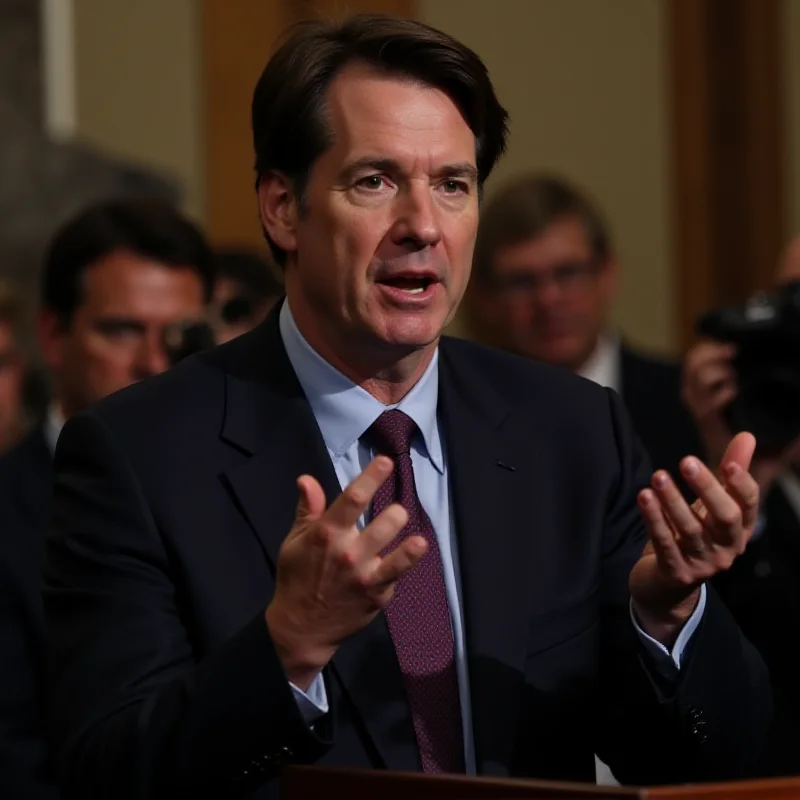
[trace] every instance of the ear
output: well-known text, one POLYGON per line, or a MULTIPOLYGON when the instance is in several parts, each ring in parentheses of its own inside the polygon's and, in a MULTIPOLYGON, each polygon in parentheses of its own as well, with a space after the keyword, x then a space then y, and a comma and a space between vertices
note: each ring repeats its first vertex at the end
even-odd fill
POLYGON ((297 249, 297 236, 296 229, 298 214, 298 205, 291 183, 287 177, 278 171, 271 171, 264 175, 259 182, 258 191, 259 208, 262 225, 272 240, 284 251, 293 252, 297 249))
POLYGON ((63 323, 55 313, 49 310, 43 309, 38 314, 36 320, 36 334, 38 342, 44 361, 52 371, 56 371, 61 368, 63 361, 63 348, 65 335, 63 323))

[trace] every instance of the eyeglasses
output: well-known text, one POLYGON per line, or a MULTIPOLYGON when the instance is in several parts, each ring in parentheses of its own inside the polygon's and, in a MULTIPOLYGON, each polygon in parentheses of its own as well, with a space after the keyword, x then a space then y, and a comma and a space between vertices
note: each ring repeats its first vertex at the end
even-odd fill
POLYGON ((596 262, 570 262, 557 265, 548 270, 537 272, 519 272, 496 278, 493 282, 493 287, 496 292, 509 298, 534 297, 547 283, 552 283, 560 292, 567 293, 579 292, 587 288, 600 270, 600 265, 596 262))

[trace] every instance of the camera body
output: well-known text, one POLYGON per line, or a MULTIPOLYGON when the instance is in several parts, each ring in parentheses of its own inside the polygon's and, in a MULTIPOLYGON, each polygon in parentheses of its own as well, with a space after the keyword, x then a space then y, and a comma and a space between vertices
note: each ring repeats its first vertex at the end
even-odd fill
POLYGON ((735 345, 737 349, 734 365, 737 374, 738 394, 723 412, 732 432, 749 431, 757 438, 759 452, 776 455, 800 435, 800 280, 783 285, 774 291, 756 293, 742 305, 716 309, 702 316, 697 323, 697 331, 705 337, 735 345))

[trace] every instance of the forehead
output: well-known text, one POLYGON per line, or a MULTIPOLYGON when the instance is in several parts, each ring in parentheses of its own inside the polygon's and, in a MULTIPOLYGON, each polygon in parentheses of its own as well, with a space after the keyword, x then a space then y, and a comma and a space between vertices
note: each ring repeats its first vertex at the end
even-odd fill
POLYGON ((201 279, 191 266, 173 266, 123 250, 117 250, 96 261, 86 270, 83 288, 83 304, 94 307, 124 307, 136 304, 153 307, 160 303, 177 301, 201 302, 203 289, 201 279))
POLYGON ((585 227, 578 218, 571 216, 556 220, 546 227, 538 236, 498 248, 492 259, 496 268, 514 268, 545 269, 551 266, 565 261, 584 260, 591 257, 591 246, 585 227))
POLYGON ((476 164, 475 137, 455 103, 442 91, 409 78, 384 74, 362 64, 351 64, 344 68, 331 83, 326 98, 334 136, 333 155, 345 159, 365 154, 387 156, 409 161, 423 168, 454 160, 476 164))

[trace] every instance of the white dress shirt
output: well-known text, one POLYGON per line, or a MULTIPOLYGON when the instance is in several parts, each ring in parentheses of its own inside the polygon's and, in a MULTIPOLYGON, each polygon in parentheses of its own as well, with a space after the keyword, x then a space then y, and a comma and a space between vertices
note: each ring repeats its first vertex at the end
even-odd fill
POLYGON ((593 353, 585 363, 578 371, 581 376, 616 392, 621 394, 621 366, 620 343, 619 338, 612 333, 606 333, 601 336, 593 353))

